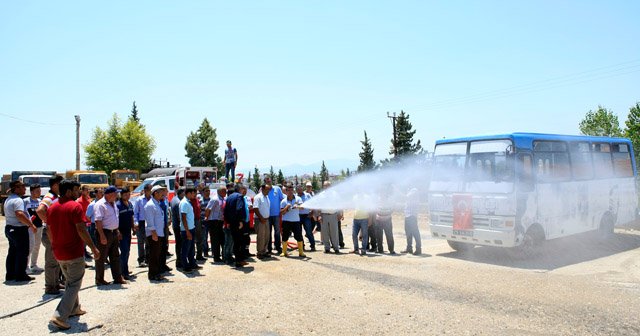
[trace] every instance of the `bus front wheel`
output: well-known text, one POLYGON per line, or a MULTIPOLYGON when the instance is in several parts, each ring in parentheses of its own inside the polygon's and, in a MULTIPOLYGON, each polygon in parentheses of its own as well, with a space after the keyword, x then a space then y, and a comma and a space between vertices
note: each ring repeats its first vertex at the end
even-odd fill
POLYGON ((524 235, 521 244, 518 246, 511 248, 511 255, 516 258, 520 259, 524 259, 531 258, 537 256, 540 252, 542 243, 544 239, 544 234, 541 227, 535 225, 530 227, 524 235))
POLYGON ((460 242, 455 241, 447 240, 448 245, 453 249, 456 251, 461 252, 469 251, 469 250, 473 249, 474 245, 472 244, 460 242))

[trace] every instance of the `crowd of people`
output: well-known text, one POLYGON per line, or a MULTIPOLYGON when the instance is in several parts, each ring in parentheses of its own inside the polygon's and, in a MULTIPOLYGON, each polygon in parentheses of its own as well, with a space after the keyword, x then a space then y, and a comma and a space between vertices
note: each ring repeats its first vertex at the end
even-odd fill
MULTIPOLYGON (((112 186, 105 189, 90 190, 71 180, 63 180, 60 176, 50 179, 50 191, 42 198, 40 185, 30 185, 30 196, 24 197, 26 186, 17 180, 10 183, 11 193, 5 204, 6 224, 5 233, 9 241, 9 248, 6 264, 6 281, 28 282, 35 279, 30 275, 45 273, 45 295, 63 294, 50 323, 60 329, 69 329, 68 317, 85 314, 79 303, 78 294, 87 264, 94 259, 95 285, 126 284, 136 276, 128 269, 133 236, 137 237, 137 261, 139 267, 148 267, 148 280, 154 283, 166 281, 165 275, 174 270, 165 263, 170 256, 170 235, 175 241, 176 270, 191 274, 203 268, 200 263, 213 257, 213 263, 222 263, 239 268, 246 266, 255 256, 258 260, 290 256, 289 239, 293 234, 298 257, 306 258, 305 252, 316 251, 316 245, 322 246, 325 253, 341 254, 340 249, 345 247, 341 223, 344 219, 343 210, 321 209, 306 209, 303 204, 315 196, 310 182, 303 185, 274 185, 268 175, 254 199, 247 196, 247 187, 242 184, 228 184, 211 191, 207 185, 200 188, 177 188, 175 196, 169 201, 166 187, 146 185, 140 196, 131 202, 131 191, 126 188, 119 190, 112 186), (250 225, 253 221, 256 235, 256 255, 250 252, 250 225), (44 269, 37 266, 41 243, 46 251, 44 269), (104 274, 108 264, 112 282, 106 280, 104 274), (320 231, 321 241, 317 242, 313 234, 320 231)), ((372 252, 384 253, 383 240, 387 242, 388 253, 395 254, 391 220, 393 208, 382 206, 374 212, 355 208, 352 234, 354 253, 362 255, 372 252)), ((417 222, 418 203, 415 190, 411 190, 405 209, 406 253, 421 254, 421 242, 417 222)), ((328 181, 323 184, 324 190, 331 187, 328 181)))

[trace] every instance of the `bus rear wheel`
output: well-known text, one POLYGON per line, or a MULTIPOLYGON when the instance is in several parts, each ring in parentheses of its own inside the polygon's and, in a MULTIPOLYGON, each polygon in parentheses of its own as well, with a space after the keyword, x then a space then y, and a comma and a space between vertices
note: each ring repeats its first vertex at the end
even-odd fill
POLYGON ((459 252, 463 252, 468 251, 474 248, 474 244, 459 242, 455 241, 447 240, 448 245, 454 250, 459 252))

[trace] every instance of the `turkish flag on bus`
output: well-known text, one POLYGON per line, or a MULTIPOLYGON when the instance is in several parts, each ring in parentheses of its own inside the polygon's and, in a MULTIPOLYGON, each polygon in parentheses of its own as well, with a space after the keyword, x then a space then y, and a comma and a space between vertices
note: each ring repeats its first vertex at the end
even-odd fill
POLYGON ((453 230, 473 230, 472 198, 472 196, 468 194, 455 194, 452 196, 453 212, 453 230))

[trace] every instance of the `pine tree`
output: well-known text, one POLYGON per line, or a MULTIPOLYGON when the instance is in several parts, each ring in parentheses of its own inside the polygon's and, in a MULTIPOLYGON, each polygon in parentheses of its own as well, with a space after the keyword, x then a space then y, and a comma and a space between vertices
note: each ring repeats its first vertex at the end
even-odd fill
POLYGON ((365 140, 361 141, 362 147, 362 151, 359 155, 360 159, 360 164, 358 167, 358 172, 366 171, 370 170, 375 169, 377 165, 374 160, 374 151, 370 140, 367 135, 366 131, 364 131, 364 139, 365 140))
POLYGON ((252 180, 252 176, 250 171, 248 174, 247 180, 246 178, 246 183, 249 184, 250 184, 252 180))
POLYGON ((260 178, 260 174, 259 170, 257 166, 255 166, 254 171, 253 177, 253 181, 251 181, 253 187, 256 193, 259 192, 262 182, 260 178))
POLYGON ((137 123, 140 123, 140 120, 138 116, 138 110, 136 104, 136 103, 134 100, 131 112, 130 119, 131 119, 137 123))
POLYGON ((285 180, 283 173, 281 170, 282 169, 279 169, 277 177, 277 183, 282 185, 284 186, 286 181, 285 180))
POLYGON ((397 152, 395 159, 403 157, 411 156, 422 153, 422 149, 420 139, 414 144, 413 138, 416 132, 408 118, 411 117, 402 110, 396 121, 396 141, 395 145, 392 137, 392 146, 389 154, 393 155, 397 152))
POLYGON ((211 126, 207 118, 205 118, 196 132, 192 132, 187 136, 187 140, 185 145, 186 155, 189 159, 190 166, 205 166, 218 167, 219 171, 224 171, 220 169, 222 161, 216 152, 219 148, 219 144, 216 138, 216 129, 211 126))
POLYGON ((269 178, 270 177, 272 181, 272 183, 275 183, 276 179, 276 176, 272 165, 270 168, 269 178))
POLYGON ((295 175, 294 182, 296 186, 300 183, 299 182, 298 175, 295 175))
POLYGON ((316 191, 320 190, 320 188, 318 178, 315 172, 313 172, 312 179, 311 181, 313 190, 316 191))
POLYGON ((346 176, 349 177, 351 176, 351 173, 348 167, 346 171, 346 176))
POLYGON ((625 137, 629 138, 632 142, 635 155, 636 166, 640 165, 639 161, 640 157, 640 102, 638 102, 630 108, 627 121, 625 123, 626 127, 625 132, 625 137))
POLYGON ((324 185, 324 182, 329 180, 329 173, 324 161, 323 159, 320 173, 320 180, 322 185, 324 185))

